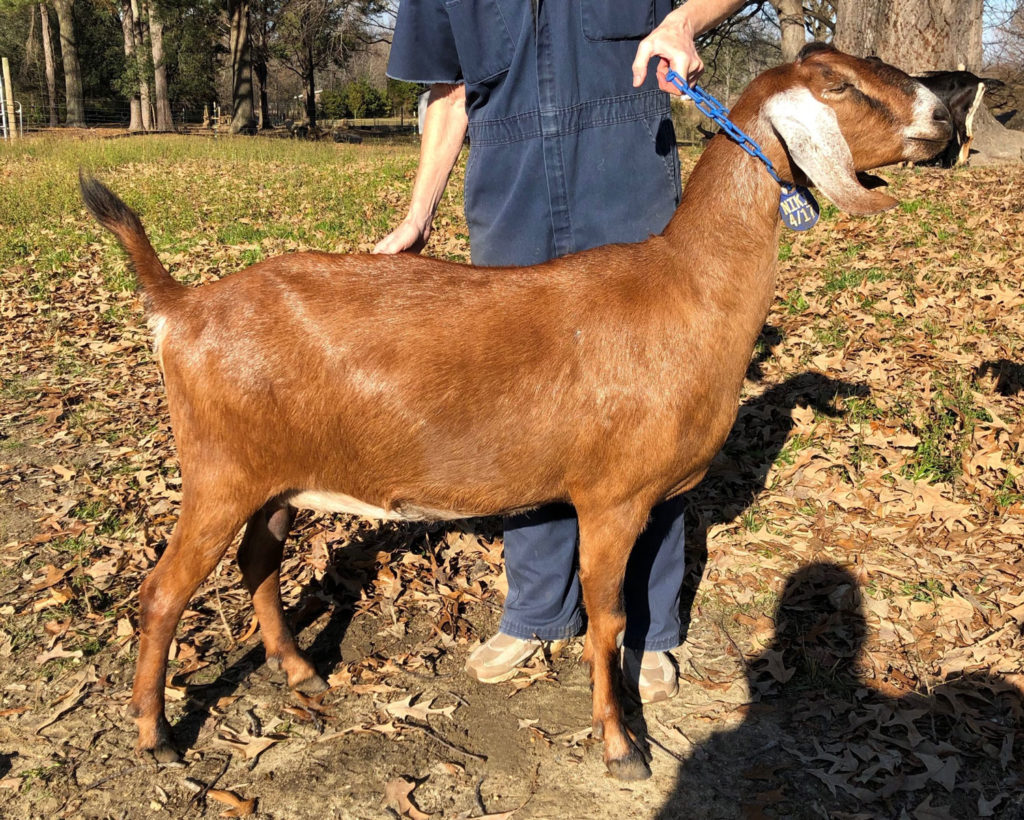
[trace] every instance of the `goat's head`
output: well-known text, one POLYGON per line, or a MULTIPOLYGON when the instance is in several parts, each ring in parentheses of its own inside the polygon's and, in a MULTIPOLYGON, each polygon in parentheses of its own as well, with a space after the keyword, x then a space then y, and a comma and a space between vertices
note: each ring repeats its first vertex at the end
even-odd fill
POLYGON ((876 59, 859 59, 817 43, 803 49, 796 61, 760 75, 733 109, 737 122, 748 121, 784 180, 803 184, 808 179, 841 208, 852 213, 872 213, 894 206, 896 201, 884 193, 863 188, 855 173, 901 161, 923 161, 943 149, 952 134, 949 112, 935 94, 903 72, 876 59))

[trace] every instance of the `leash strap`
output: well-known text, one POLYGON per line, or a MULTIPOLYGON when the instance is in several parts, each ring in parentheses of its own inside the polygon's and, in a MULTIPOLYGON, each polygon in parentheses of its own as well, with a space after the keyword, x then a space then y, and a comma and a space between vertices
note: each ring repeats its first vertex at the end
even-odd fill
POLYGON ((809 230, 817 223, 820 212, 818 204, 809 190, 801 186, 789 185, 782 181, 769 158, 764 154, 758 143, 728 119, 728 110, 714 97, 698 86, 691 87, 673 70, 669 70, 665 78, 694 102, 699 111, 720 126, 722 130, 748 154, 762 162, 770 175, 781 187, 779 212, 783 222, 791 229, 801 231, 809 230))

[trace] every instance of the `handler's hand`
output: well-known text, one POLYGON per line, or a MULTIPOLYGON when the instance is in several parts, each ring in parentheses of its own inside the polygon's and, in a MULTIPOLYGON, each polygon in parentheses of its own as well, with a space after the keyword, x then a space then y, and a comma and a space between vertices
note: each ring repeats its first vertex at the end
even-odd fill
POLYGON ((665 79, 669 68, 673 69, 692 87, 704 71, 704 65, 696 50, 694 42, 694 29, 684 6, 668 14, 660 25, 640 42, 632 68, 634 87, 639 87, 646 79, 648 63, 653 56, 660 57, 657 73, 660 89, 680 97, 681 92, 665 79))
POLYGON ((430 234, 430 225, 422 226, 408 216, 399 226, 380 241, 373 249, 373 253, 386 254, 392 254, 407 251, 419 253, 425 246, 430 234))

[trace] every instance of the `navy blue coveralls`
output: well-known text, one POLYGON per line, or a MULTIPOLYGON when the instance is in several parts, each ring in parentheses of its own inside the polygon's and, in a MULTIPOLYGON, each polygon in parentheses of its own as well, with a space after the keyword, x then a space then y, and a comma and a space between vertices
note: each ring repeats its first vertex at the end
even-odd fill
MULTIPOLYGON (((657 88, 653 61, 643 88, 633 89, 631 67, 638 44, 671 9, 671 0, 401 0, 388 69, 391 78, 422 83, 465 83, 470 149, 465 182, 465 205, 473 263, 481 265, 529 265, 603 244, 640 241, 663 230, 680 199, 680 175, 667 95, 657 88)), ((580 588, 576 567, 577 524, 571 507, 556 504, 506 521, 504 549, 509 589, 500 631, 517 637, 553 640, 577 635, 581 627, 580 588)), ((680 641, 679 597, 684 573, 683 505, 677 500, 656 508, 630 559, 625 582, 626 646, 657 652, 675 647, 680 641)))

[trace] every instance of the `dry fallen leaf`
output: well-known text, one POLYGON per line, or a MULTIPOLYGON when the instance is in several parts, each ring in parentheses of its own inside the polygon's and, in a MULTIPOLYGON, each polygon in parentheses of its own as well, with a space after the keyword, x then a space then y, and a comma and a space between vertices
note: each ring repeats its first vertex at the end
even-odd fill
POLYGON ((431 708, 433 700, 413 706, 413 701, 421 696, 415 694, 398 701, 391 702, 385 706, 385 710, 390 714, 399 719, 414 718, 425 722, 429 715, 442 715, 450 718, 458 706, 454 705, 436 709, 431 708))
POLYGON ((36 656, 35 662, 38 666, 46 663, 51 660, 60 659, 70 659, 82 658, 84 654, 82 650, 78 650, 68 651, 64 650, 62 643, 58 642, 54 648, 36 656))
POLYGON ((401 815, 405 815, 413 820, 424 820, 431 816, 419 810, 411 801, 411 794, 418 784, 401 777, 390 780, 385 786, 385 802, 390 805, 394 803, 401 815))
POLYGON ((245 800, 231 791, 218 789, 209 789, 206 794, 208 798, 231 807, 220 813, 219 817, 232 818, 248 817, 255 813, 256 799, 245 800))
POLYGON ((261 737, 252 737, 246 732, 238 734, 226 729, 220 729, 214 743, 241 753, 245 760, 254 760, 270 747, 283 740, 287 739, 287 735, 274 734, 261 737))

